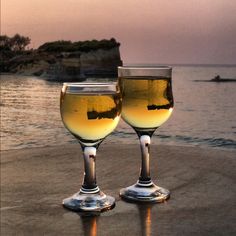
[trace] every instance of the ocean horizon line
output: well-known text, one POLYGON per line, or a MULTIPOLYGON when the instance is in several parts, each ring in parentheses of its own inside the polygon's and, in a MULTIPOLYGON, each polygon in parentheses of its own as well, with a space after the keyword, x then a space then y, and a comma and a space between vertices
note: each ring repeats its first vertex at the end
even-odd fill
POLYGON ((130 62, 122 64, 125 66, 139 66, 143 65, 148 66, 159 66, 163 65, 176 66, 180 66, 189 67, 193 66, 198 67, 236 67, 236 64, 224 64, 204 63, 206 64, 198 63, 157 63, 159 62, 155 63, 135 63, 130 62))

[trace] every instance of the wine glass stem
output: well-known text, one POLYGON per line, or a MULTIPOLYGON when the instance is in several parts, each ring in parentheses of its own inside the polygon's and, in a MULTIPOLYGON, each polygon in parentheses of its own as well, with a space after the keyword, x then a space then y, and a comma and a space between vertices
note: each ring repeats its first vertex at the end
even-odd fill
POLYGON ((141 162, 141 166, 140 175, 138 183, 140 185, 148 186, 149 185, 152 183, 150 175, 150 169, 149 158, 150 144, 151 140, 149 135, 143 135, 139 137, 140 142, 141 152, 142 157, 141 162))
POLYGON ((96 148, 94 147, 85 147, 83 151, 84 159, 84 178, 82 187, 80 191, 86 193, 94 193, 99 192, 99 189, 96 183, 96 170, 95 166, 96 152, 96 148))

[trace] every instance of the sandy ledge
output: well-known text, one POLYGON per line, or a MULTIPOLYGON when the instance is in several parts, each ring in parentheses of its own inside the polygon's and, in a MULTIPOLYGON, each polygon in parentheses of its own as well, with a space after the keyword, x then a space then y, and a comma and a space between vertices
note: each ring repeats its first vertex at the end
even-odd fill
POLYGON ((115 197, 117 201, 116 206, 113 210, 103 213, 99 216, 89 217, 83 217, 61 207, 61 200, 76 192, 80 186, 83 174, 83 161, 79 145, 73 145, 5 151, 1 152, 1 235, 114 235, 235 235, 236 210, 235 206, 236 192, 235 184, 236 176, 235 166, 236 160, 236 152, 211 149, 203 149, 191 147, 151 146, 151 172, 153 180, 160 185, 171 190, 171 198, 165 203, 148 206, 127 203, 120 200, 118 194, 120 188, 134 183, 138 176, 140 160, 139 145, 101 145, 97 157, 97 178, 100 188, 105 192, 115 197))

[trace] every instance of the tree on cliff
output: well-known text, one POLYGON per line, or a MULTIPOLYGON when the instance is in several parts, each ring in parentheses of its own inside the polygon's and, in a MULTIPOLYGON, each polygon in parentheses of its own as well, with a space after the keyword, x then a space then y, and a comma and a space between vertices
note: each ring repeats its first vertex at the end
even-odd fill
POLYGON ((16 52, 20 51, 24 51, 27 45, 29 45, 31 40, 30 39, 29 37, 23 36, 19 34, 15 34, 13 37, 9 37, 6 35, 0 35, 0 50, 8 51, 12 51, 16 52))
POLYGON ((39 46, 38 50, 40 51, 51 52, 74 52, 78 51, 83 52, 87 52, 100 49, 108 50, 114 48, 114 47, 118 47, 121 45, 113 38, 112 38, 109 40, 105 39, 101 40, 93 40, 79 41, 75 42, 67 41, 62 40, 44 43, 43 45, 39 46))

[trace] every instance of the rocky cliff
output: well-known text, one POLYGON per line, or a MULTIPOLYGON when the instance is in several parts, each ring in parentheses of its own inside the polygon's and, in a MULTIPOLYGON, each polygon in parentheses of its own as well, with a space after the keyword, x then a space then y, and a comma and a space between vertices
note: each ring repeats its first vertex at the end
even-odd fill
POLYGON ((7 72, 28 75, 40 76, 50 80, 63 81, 81 81, 88 77, 113 77, 117 76, 117 67, 122 64, 121 57, 120 59, 119 44, 114 47, 110 48, 99 48, 90 50, 82 51, 76 51, 62 52, 55 51, 51 52, 43 50, 34 50, 25 52, 13 57, 8 60, 5 60, 5 63, 1 69, 7 72))
POLYGON ((60 58, 55 61, 55 63, 48 64, 48 67, 43 71, 42 75, 52 79, 63 80, 70 80, 83 79, 87 77, 112 77, 117 76, 117 66, 122 65, 122 62, 120 56, 119 48, 118 47, 111 49, 107 50, 101 49, 84 53, 75 52, 73 53, 63 53, 60 58))

